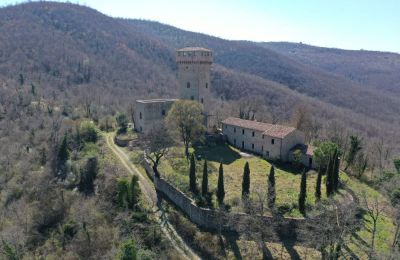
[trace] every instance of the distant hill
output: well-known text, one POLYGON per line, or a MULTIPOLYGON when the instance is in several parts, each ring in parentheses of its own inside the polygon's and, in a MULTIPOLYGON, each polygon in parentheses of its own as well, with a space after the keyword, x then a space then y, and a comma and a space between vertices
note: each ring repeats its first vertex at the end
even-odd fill
MULTIPOLYGON (((400 99, 373 89, 368 89, 354 81, 342 76, 295 59, 288 55, 284 55, 273 50, 270 50, 252 42, 238 41, 230 41, 198 33, 189 32, 170 26, 155 22, 139 20, 127 20, 125 21, 143 32, 161 40, 172 48, 178 48, 184 46, 202 46, 214 50, 215 54, 215 62, 225 67, 276 82, 287 86, 291 89, 297 92, 302 93, 319 100, 379 119, 392 120, 398 121, 397 116, 400 111, 399 107, 400 99), (390 116, 382 110, 395 112, 390 116)), ((247 87, 251 88, 251 84, 247 87)))
MULTIPOLYGON (((346 125, 349 130, 361 132, 369 136, 395 136, 400 134, 395 131, 400 127, 400 96, 390 95, 373 87, 367 89, 357 81, 339 73, 297 58, 257 43, 241 41, 230 41, 202 34, 185 31, 171 26, 149 21, 111 18, 87 7, 66 3, 34 2, 0 8, 0 91, 13 91, 21 85, 28 87, 33 83, 42 97, 62 103, 79 104, 84 94, 98 103, 98 109, 112 109, 130 106, 135 98, 152 97, 176 97, 178 93, 178 85, 176 77, 175 49, 187 46, 202 46, 213 50, 215 59, 212 74, 213 91, 215 98, 232 104, 242 98, 253 99, 257 97, 267 112, 280 113, 286 121, 298 104, 308 104, 315 118, 324 124, 336 119, 346 125)), ((0 107, 5 104, 0 95, 0 107)))
POLYGON ((370 87, 395 93, 400 93, 400 54, 396 53, 358 50, 343 50, 339 49, 318 47, 304 44, 284 42, 265 42, 260 45, 294 59, 302 63, 319 68, 351 80, 366 87, 370 87))

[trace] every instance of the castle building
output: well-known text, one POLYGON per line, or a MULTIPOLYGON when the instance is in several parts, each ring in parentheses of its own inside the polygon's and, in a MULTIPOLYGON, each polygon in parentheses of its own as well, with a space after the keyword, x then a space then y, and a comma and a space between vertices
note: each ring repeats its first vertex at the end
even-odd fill
MULTIPOLYGON (((316 166, 313 160, 313 152, 312 147, 305 145, 305 137, 302 132, 293 127, 280 125, 270 124, 260 122, 230 117, 222 121, 222 131, 227 141, 233 146, 245 151, 260 155, 267 159, 284 161, 300 160, 301 163, 312 168, 316 166), (294 158, 295 151, 300 151, 301 158, 294 158)), ((213 55, 212 51, 204 48, 196 47, 187 47, 176 51, 176 60, 178 68, 177 75, 179 85, 180 99, 197 101, 202 106, 205 119, 205 125, 208 126, 208 119, 211 115, 210 107, 211 95, 210 73, 213 60, 213 55)), ((151 99, 149 100, 136 100, 135 117, 134 127, 136 131, 145 134, 158 125, 164 120, 168 112, 172 106, 178 99, 151 99)))
MULTIPOLYGON (((186 47, 176 51, 176 60, 178 67, 177 75, 179 84, 180 99, 187 100, 193 100, 198 102, 202 105, 205 116, 205 123, 207 126, 207 119, 210 115, 209 107, 210 101, 210 90, 211 86, 210 81, 210 72, 213 60, 213 56, 212 51, 204 48, 196 47, 186 47)), ((144 133, 148 133, 153 126, 163 120, 174 102, 179 99, 151 99, 149 100, 136 100, 135 107, 135 123, 134 127, 137 132, 144 133)))
POLYGON ((136 130, 141 133, 148 133, 148 131, 161 122, 166 117, 167 113, 173 104, 177 99, 151 99, 149 100, 136 100, 134 117, 135 121, 135 125, 134 126, 136 130))
POLYGON ((181 99, 194 100, 202 104, 204 112, 208 114, 209 103, 210 99, 210 90, 211 86, 210 81, 210 71, 213 60, 212 51, 204 48, 194 47, 189 47, 177 50, 176 57, 178 68, 178 79, 180 87, 180 95, 181 99))

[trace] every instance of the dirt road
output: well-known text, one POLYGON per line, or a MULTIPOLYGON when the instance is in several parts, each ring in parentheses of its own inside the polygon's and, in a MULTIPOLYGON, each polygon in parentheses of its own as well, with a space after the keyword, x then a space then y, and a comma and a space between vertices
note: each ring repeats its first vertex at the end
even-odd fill
POLYGON ((105 136, 107 145, 118 158, 123 166, 125 167, 130 174, 139 176, 139 184, 142 191, 147 200, 155 211, 156 219, 160 226, 162 231, 166 237, 170 240, 172 244, 175 248, 184 258, 189 259, 201 259, 183 240, 179 235, 171 224, 164 218, 162 218, 163 214, 163 209, 157 206, 157 194, 154 187, 153 183, 137 169, 137 168, 129 159, 129 157, 123 149, 114 144, 113 139, 114 133, 108 133, 103 136, 105 136))

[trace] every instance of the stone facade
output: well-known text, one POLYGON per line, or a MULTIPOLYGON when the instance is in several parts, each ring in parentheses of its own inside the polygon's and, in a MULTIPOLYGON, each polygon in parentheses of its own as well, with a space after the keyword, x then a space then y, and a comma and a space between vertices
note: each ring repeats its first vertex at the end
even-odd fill
POLYGON ((208 107, 209 109, 210 93, 211 86, 210 81, 210 72, 213 59, 213 55, 212 51, 204 48, 194 47, 187 47, 176 51, 176 60, 178 67, 178 79, 180 87, 180 93, 181 99, 194 100, 202 104, 205 113, 209 114, 208 107))
POLYGON ((260 155, 267 159, 286 161, 292 160, 291 153, 291 149, 299 144, 304 145, 305 141, 305 137, 302 132, 292 127, 280 125, 275 125, 259 122, 234 118, 226 118, 222 123, 222 130, 228 142, 235 147, 245 151, 260 155))
POLYGON ((149 100, 136 100, 135 109, 135 123, 134 127, 136 131, 145 134, 149 132, 155 124, 159 124, 162 120, 163 121, 172 105, 178 99, 153 99, 149 100))
MULTIPOLYGON (((207 127, 208 124, 207 120, 210 113, 208 109, 210 100, 210 90, 211 86, 210 81, 210 72, 213 59, 212 51, 204 48, 196 47, 187 47, 176 51, 176 60, 178 67, 178 71, 177 75, 180 88, 180 99, 193 100, 198 102, 202 105, 205 116, 205 124, 207 127)), ((141 133, 148 133, 154 124, 159 123, 165 116, 172 105, 177 99, 153 99, 151 100, 136 100, 135 115, 135 130, 141 133)))

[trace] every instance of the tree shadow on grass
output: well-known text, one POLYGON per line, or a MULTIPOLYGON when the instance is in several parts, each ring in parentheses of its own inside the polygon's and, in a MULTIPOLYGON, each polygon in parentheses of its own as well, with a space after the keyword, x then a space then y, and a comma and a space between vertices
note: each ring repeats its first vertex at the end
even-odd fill
POLYGON ((225 236, 230 248, 233 252, 235 257, 235 259, 241 260, 242 259, 242 255, 241 254, 240 249, 238 246, 236 241, 239 239, 239 235, 236 233, 229 233, 231 234, 226 234, 225 236))
POLYGON ((297 240, 298 234, 297 234, 295 226, 292 225, 294 224, 289 224, 288 229, 286 230, 281 228, 277 228, 276 231, 276 235, 277 233, 278 237, 290 256, 291 259, 301 259, 299 254, 298 253, 294 248, 294 246, 297 240))
POLYGON ((216 144, 214 145, 210 145, 198 146, 194 148, 194 152, 196 156, 197 157, 201 156, 200 157, 209 161, 220 162, 224 164, 230 164, 237 160, 241 158, 240 154, 229 146, 230 145, 224 144, 216 144))

